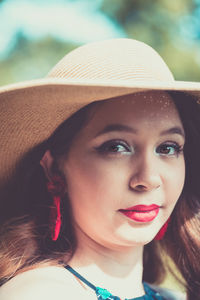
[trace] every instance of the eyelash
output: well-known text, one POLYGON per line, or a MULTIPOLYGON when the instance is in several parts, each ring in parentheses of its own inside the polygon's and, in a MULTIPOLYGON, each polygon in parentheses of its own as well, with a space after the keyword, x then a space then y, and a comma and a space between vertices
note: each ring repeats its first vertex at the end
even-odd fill
POLYGON ((121 152, 124 152, 124 150, 122 151, 114 151, 114 148, 118 146, 121 145, 119 146, 125 147, 123 148, 127 151, 125 152, 131 152, 131 149, 129 145, 123 141, 113 140, 109 140, 111 141, 107 141, 95 149, 99 152, 99 153, 104 154, 108 153, 117 154, 121 152), (110 149, 108 148, 113 148, 113 149, 108 150, 110 149))
MULTIPOLYGON (((121 140, 109 140, 111 141, 107 141, 95 149, 99 152, 99 153, 104 155, 108 154, 115 155, 124 153, 124 152, 128 153, 132 152, 132 150, 130 146, 125 142, 121 140), (120 151, 116 151, 120 149, 119 148, 117 149, 118 146, 125 148, 120 151)), ((160 151, 162 150, 162 146, 165 150, 169 150, 169 148, 173 148, 174 150, 173 154, 165 153, 160 153, 160 155, 165 156, 177 156, 183 151, 183 147, 178 144, 179 143, 169 142, 165 142, 157 147, 155 150, 156 153, 159 154, 158 150, 160 151)))
POLYGON ((162 148, 160 147, 165 147, 165 149, 169 149, 170 147, 174 149, 175 152, 172 154, 167 154, 169 153, 165 154, 166 153, 160 155, 174 156, 174 155, 178 156, 183 150, 183 147, 179 145, 176 143, 165 143, 160 145, 156 148, 156 152, 157 154, 157 149, 162 148))

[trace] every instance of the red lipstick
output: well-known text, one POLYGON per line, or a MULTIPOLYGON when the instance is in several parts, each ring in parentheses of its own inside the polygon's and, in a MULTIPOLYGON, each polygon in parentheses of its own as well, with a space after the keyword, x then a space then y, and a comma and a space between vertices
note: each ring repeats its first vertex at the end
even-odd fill
POLYGON ((129 218, 135 221, 140 222, 149 222, 155 219, 159 212, 159 210, 160 206, 153 204, 151 205, 138 205, 124 209, 120 209, 119 211, 129 218))

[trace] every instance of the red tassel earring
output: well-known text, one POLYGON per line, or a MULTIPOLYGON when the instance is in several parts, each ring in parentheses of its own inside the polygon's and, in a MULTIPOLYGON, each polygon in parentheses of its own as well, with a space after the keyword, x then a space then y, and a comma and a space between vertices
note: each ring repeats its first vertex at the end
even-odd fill
POLYGON ((159 240, 163 239, 164 236, 167 230, 170 220, 170 218, 168 218, 168 219, 165 223, 161 228, 155 237, 154 240, 159 240))
POLYGON ((53 199, 53 205, 51 206, 50 213, 50 220, 51 236, 53 241, 56 241, 58 238, 60 232, 61 224, 61 211, 60 209, 61 199, 64 194, 65 186, 63 179, 59 176, 54 176, 50 179, 52 180, 48 182, 47 185, 48 192, 52 195, 53 199))

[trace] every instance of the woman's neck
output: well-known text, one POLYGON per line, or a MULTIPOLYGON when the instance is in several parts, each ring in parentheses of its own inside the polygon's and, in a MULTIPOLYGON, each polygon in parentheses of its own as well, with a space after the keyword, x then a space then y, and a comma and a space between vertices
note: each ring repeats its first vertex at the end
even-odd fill
POLYGON ((79 239, 77 250, 68 264, 94 285, 109 290, 114 295, 123 298, 132 298, 142 296, 144 293, 142 282, 143 266, 143 246, 128 247, 119 249, 107 248, 86 237, 82 236, 79 239))

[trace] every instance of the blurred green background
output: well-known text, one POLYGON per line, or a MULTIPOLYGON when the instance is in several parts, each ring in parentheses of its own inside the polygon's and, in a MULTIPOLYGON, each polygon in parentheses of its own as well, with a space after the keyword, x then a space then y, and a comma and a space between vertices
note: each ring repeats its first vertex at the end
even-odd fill
POLYGON ((167 63, 177 80, 200 81, 200 0, 78 0, 0 0, 0 85, 37 78, 44 77, 56 62, 60 59, 69 51, 77 46, 88 42, 115 37, 131 37, 146 42, 158 51, 167 63))

